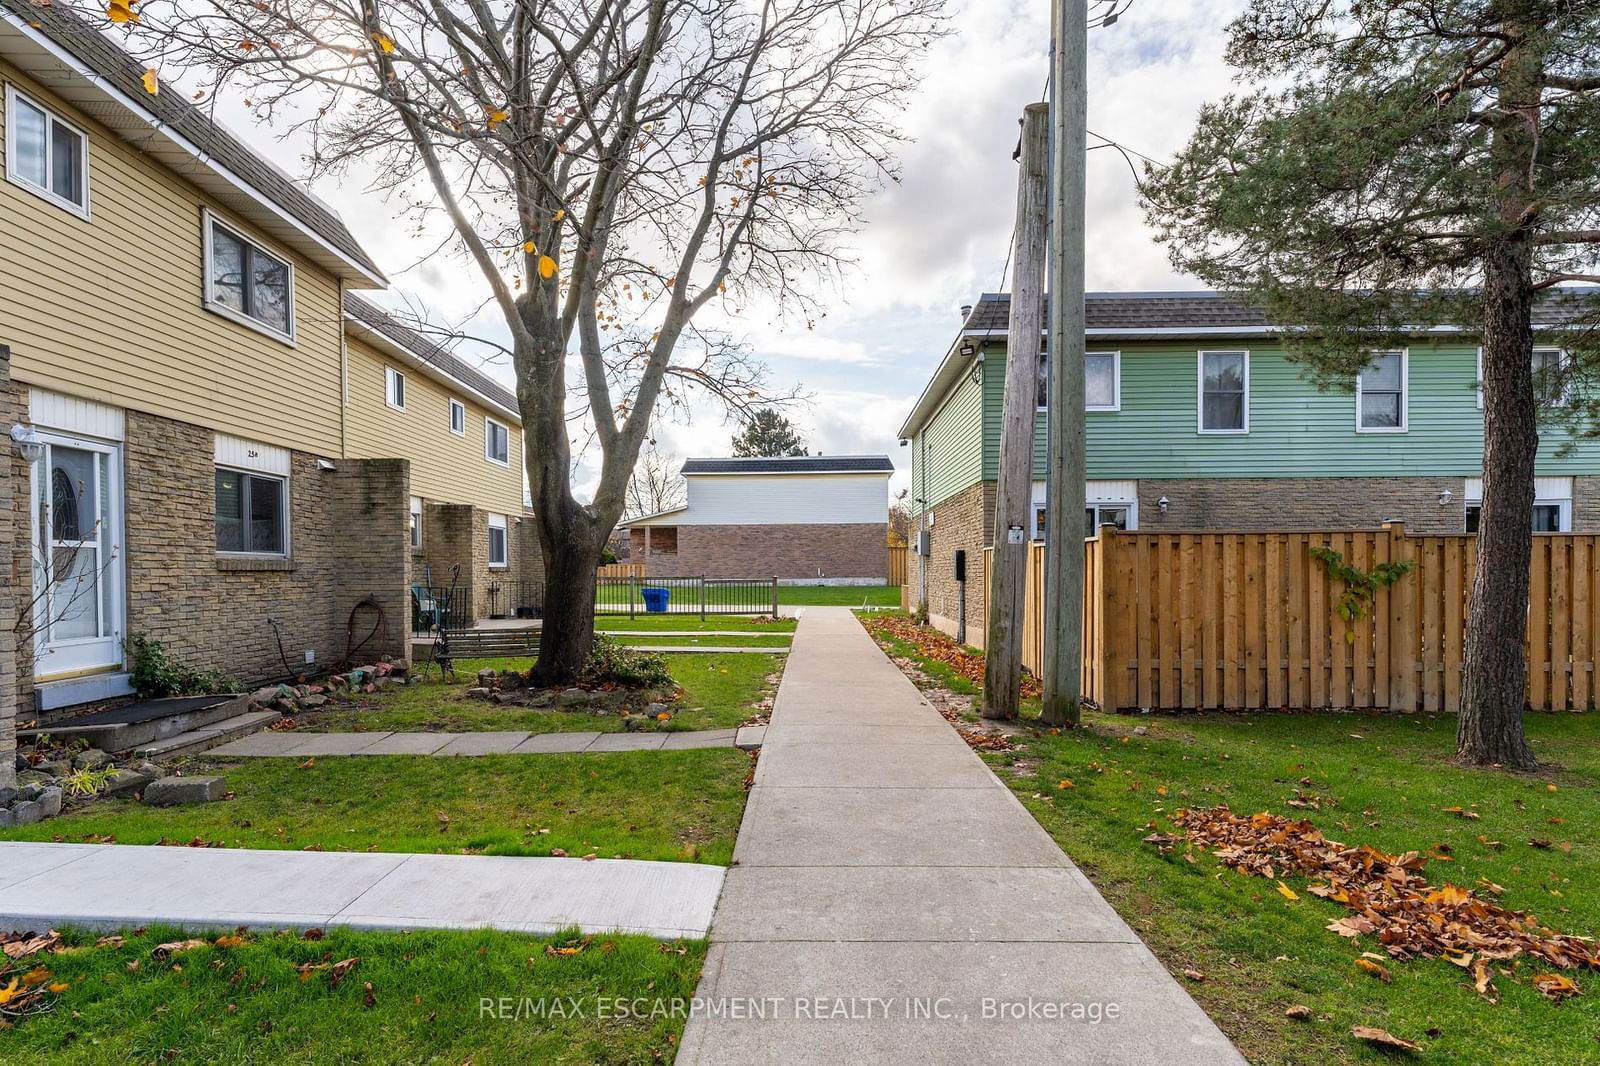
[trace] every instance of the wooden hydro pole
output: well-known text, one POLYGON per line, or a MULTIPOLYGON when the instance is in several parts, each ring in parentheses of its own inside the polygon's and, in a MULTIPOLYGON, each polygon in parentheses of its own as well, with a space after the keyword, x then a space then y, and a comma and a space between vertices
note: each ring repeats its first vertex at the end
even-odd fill
POLYGON ((1088 16, 1086 0, 1057 0, 1053 8, 1052 135, 1054 148, 1051 168, 1049 280, 1050 284, 1047 477, 1042 722, 1052 725, 1076 725, 1080 719, 1083 584, 1084 574, 1085 427, 1084 423, 1086 127, 1087 80, 1086 69, 1088 16))
POLYGON ((1026 107, 1022 122, 1017 210, 1013 252, 1014 278, 1011 297, 999 463, 986 626, 986 660, 981 715, 992 720, 1016 718, 1020 699, 1021 647, 1029 540, 1027 531, 1041 334, 1043 326, 1049 143, 1049 107, 1042 102, 1026 107))

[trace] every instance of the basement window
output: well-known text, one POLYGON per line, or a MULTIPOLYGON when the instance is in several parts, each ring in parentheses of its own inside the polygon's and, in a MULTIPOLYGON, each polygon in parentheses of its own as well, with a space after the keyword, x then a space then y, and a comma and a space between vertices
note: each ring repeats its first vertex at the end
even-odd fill
POLYGON ((488 519, 488 566, 494 569, 505 569, 508 564, 508 540, 507 519, 504 515, 489 514, 488 519))
POLYGON ((219 467, 215 476, 216 517, 215 521, 216 549, 218 553, 281 556, 287 555, 288 532, 287 479, 219 467))

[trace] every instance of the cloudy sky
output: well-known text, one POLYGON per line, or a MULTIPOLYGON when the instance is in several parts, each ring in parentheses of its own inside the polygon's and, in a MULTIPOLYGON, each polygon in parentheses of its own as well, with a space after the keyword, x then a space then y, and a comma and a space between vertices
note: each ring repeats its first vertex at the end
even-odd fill
MULTIPOLYGON (((894 487, 908 482, 909 455, 897 447, 896 432, 959 324, 959 307, 998 287, 1014 215, 1016 167, 1011 158, 1023 105, 1041 97, 1048 69, 1048 0, 951 0, 954 32, 928 56, 925 79, 904 118, 910 140, 901 154, 903 181, 872 198, 856 246, 860 267, 841 292, 828 294, 833 310, 811 332, 801 323, 780 325, 758 310, 730 326, 770 367, 774 385, 802 385, 813 401, 791 414, 814 450, 830 454, 889 453, 900 469, 894 487)), ((1115 26, 1091 31, 1089 128, 1156 159, 1166 159, 1185 141, 1199 104, 1227 92, 1231 78, 1221 59, 1224 29, 1245 0, 1137 0, 1115 26)), ((1129 168, 1116 151, 1088 152, 1088 288, 1147 289, 1195 287, 1195 281, 1176 275, 1143 225, 1129 168)), ((392 210, 352 182, 316 190, 339 209, 360 239, 390 273, 394 288, 455 321, 481 301, 466 272, 449 259, 400 272, 429 250, 398 231, 392 210)), ((689 423, 658 426, 660 447, 678 456, 726 454, 732 428, 709 409, 689 423)), ((270 130, 243 131, 282 157, 270 130)), ((580 489, 593 481, 590 469, 576 472, 580 489)), ((487 368, 509 382, 509 367, 487 368)))

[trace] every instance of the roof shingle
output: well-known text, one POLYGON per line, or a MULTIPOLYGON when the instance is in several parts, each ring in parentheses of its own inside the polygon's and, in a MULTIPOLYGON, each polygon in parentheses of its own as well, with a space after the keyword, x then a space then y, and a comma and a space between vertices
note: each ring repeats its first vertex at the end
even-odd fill
POLYGON ((345 297, 345 311, 361 323, 451 377, 513 412, 519 411, 517 398, 511 391, 424 335, 404 325, 376 305, 361 297, 348 293, 345 297))
POLYGON ((893 473, 894 465, 887 455, 872 456, 816 456, 737 458, 733 457, 687 458, 681 472, 685 475, 705 474, 806 473, 893 473))

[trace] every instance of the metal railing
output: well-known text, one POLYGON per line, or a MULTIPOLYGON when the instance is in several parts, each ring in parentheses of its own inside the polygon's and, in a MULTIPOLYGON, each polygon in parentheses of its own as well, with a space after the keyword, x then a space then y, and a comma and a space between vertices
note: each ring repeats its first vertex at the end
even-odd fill
POLYGON ((438 632, 454 632, 473 628, 476 618, 473 608, 472 588, 468 585, 418 585, 411 585, 410 595, 413 635, 419 637, 431 636, 438 632))
POLYGON ((490 580, 486 587, 480 591, 485 617, 499 619, 515 618, 528 619, 539 618, 543 612, 545 588, 543 581, 529 580, 490 580))
POLYGON ((696 615, 702 618, 713 615, 752 614, 776 614, 778 606, 778 579, 738 579, 694 577, 596 577, 596 614, 625 614, 630 617, 652 614, 696 615))

